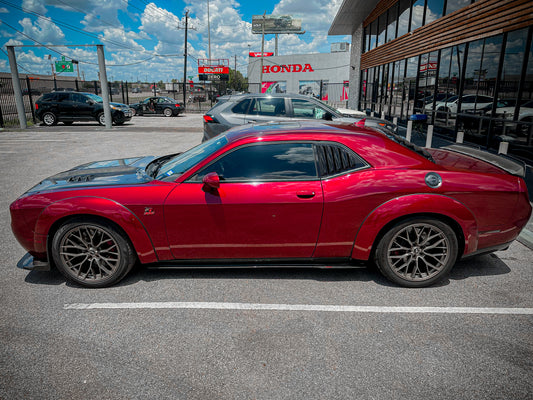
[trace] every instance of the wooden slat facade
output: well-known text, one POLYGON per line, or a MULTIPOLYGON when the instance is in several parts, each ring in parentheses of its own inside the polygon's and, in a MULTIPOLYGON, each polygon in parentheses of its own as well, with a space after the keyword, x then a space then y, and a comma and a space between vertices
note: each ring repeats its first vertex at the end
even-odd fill
MULTIPOLYGON (((404 35, 364 54, 361 57, 361 70, 423 54, 456 45, 496 35, 509 31, 533 25, 533 2, 529 0, 482 0, 404 35)), ((377 7, 388 2, 392 5, 397 1, 383 0, 377 7)))
POLYGON ((369 25, 370 23, 376 19, 383 13, 388 9, 392 7, 394 4, 398 2, 398 0, 381 0, 376 6, 374 9, 363 22, 363 26, 365 27, 369 25))

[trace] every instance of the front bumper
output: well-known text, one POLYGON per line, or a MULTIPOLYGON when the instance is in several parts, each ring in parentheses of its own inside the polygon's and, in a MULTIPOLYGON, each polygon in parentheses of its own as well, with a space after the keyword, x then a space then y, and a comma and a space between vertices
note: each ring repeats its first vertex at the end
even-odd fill
POLYGON ((19 261, 16 266, 21 269, 33 271, 50 271, 50 265, 48 261, 43 261, 34 259, 34 258, 30 253, 26 253, 19 261))

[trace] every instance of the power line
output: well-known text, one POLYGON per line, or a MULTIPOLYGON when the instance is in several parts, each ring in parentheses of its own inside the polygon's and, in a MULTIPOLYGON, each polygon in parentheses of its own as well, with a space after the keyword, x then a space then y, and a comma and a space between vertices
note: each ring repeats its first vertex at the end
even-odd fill
MULTIPOLYGON (((31 74, 33 74, 33 73, 24 67, 19 63, 17 61, 17 66, 27 72, 31 74)), ((0 47, 0 51, 5 54, 5 55, 9 57, 7 53, 8 52, 6 52, 1 48, 0 47)))

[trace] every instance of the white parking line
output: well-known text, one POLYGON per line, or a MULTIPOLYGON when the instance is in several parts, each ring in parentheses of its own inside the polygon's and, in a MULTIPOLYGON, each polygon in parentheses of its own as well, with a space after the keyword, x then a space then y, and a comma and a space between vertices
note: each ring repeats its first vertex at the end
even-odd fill
POLYGON ((485 307, 481 308, 473 307, 404 307, 370 306, 326 305, 286 304, 235 303, 201 302, 133 302, 131 303, 79 303, 65 304, 63 309, 74 310, 113 309, 202 309, 225 310, 248 310, 271 311, 311 311, 334 312, 369 313, 418 313, 441 314, 495 314, 518 315, 533 315, 533 308, 497 308, 485 307))

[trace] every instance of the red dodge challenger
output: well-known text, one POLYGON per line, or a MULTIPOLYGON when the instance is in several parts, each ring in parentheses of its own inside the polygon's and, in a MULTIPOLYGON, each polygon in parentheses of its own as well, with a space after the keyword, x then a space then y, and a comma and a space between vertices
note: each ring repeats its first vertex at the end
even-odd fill
POLYGON ((392 133, 384 133, 347 124, 293 122, 237 127, 184 153, 158 157, 141 157, 88 163, 45 179, 11 204, 12 229, 17 239, 28 252, 18 264, 20 268, 46 270, 54 266, 70 280, 87 287, 104 287, 120 281, 136 262, 157 267, 230 267, 283 266, 350 267, 366 262, 375 263, 384 276, 402 286, 415 287, 427 286, 445 278, 458 258, 505 249, 518 235, 530 217, 531 209, 524 179, 524 164, 464 146, 454 145, 436 150, 419 148, 392 133))

